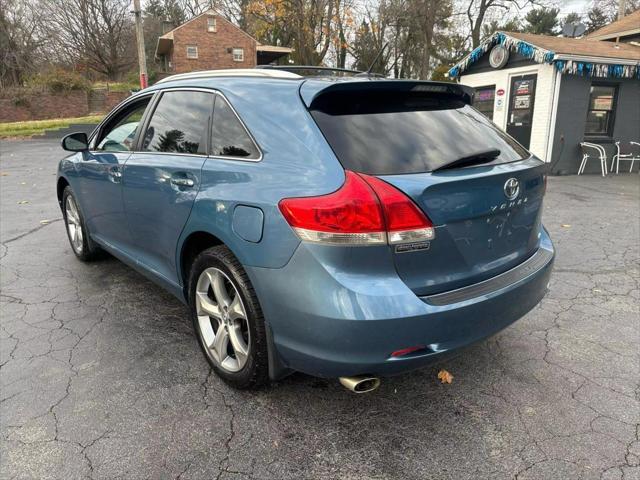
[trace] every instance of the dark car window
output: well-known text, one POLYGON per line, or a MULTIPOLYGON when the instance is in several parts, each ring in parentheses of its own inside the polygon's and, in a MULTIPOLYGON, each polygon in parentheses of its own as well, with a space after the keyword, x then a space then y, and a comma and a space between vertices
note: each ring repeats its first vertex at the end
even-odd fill
POLYGON ((96 150, 107 151, 129 151, 133 149, 134 145, 134 141, 143 116, 151 97, 149 97, 126 108, 125 111, 112 120, 102 129, 102 133, 100 139, 97 144, 96 150))
POLYGON ((224 98, 217 96, 215 103, 211 142, 211 153, 216 156, 237 157, 251 159, 255 159, 259 158, 259 151, 240 121, 224 98))
POLYGON ((491 163, 503 163, 519 160, 529 156, 526 150, 510 137, 500 130, 483 115, 457 98, 444 95, 420 93, 347 93, 337 92, 323 95, 314 101, 310 109, 313 117, 344 167, 359 172, 378 175, 429 172, 442 167, 456 160, 467 157, 481 151, 496 149, 502 153, 491 163))
POLYGON ((207 138, 213 106, 214 94, 210 93, 194 91, 172 91, 163 93, 154 111, 144 136, 142 150, 148 151, 202 154, 207 154, 207 138))

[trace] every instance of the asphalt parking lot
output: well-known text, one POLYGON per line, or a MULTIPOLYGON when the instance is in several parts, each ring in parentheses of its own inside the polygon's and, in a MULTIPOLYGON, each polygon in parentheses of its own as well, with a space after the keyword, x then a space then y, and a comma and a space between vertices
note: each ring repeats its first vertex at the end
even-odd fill
POLYGON ((55 195, 55 170, 63 153, 54 140, 0 142, 1 315, 0 320, 0 478, 69 479, 83 478, 280 479, 625 479, 640 479, 640 289, 640 181, 637 175, 551 177, 543 219, 556 244, 558 255, 549 294, 535 310, 499 335, 473 347, 443 365, 384 380, 376 393, 355 396, 333 381, 295 375, 259 392, 236 392, 212 375, 196 344, 185 307, 168 294, 113 258, 85 265, 75 259, 68 244, 55 195), (435 376, 442 366, 455 375, 452 385, 441 385, 435 376))

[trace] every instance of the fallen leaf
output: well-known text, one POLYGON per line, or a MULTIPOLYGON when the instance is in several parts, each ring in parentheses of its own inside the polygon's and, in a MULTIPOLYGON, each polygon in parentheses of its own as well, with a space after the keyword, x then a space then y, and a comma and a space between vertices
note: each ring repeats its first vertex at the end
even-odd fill
POLYGON ((28 204, 30 202, 27 200, 22 200, 18 202, 16 202, 20 205, 24 204, 28 204))
POLYGON ((0 176, 8 176, 9 174, 10 173, 4 172, 0 172, 0 176))
POLYGON ((572 226, 569 224, 561 224, 561 227, 565 228, 569 228, 572 226))
POLYGON ((20 185, 26 185, 26 182, 21 182, 20 185))
POLYGON ((441 369, 438 374, 437 377, 440 381, 444 384, 444 383, 451 384, 454 377, 447 370, 441 369))
POLYGON ((54 220, 46 219, 44 219, 40 221, 40 224, 44 225, 48 224, 54 220))

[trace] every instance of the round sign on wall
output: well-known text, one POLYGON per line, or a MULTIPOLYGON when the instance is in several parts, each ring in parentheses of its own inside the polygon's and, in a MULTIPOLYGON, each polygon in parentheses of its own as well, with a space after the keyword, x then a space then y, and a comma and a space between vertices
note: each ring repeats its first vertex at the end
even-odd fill
POLYGON ((505 90, 501 88, 496 91, 496 95, 499 96, 503 96, 505 94, 505 90))
POLYGON ((499 69, 504 67, 508 61, 509 57, 509 52, 504 46, 500 45, 495 45, 492 49, 490 53, 489 60, 490 66, 496 69, 499 69))

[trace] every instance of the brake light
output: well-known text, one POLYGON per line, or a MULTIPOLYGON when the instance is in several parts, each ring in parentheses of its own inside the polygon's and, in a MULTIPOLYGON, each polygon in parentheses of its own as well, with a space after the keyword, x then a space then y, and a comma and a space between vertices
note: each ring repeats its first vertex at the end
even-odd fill
POLYGON ((284 217, 302 240, 331 244, 346 245, 359 245, 394 244, 434 239, 434 230, 430 221, 408 197, 387 183, 374 177, 345 171, 345 182, 341 188, 330 194, 314 197, 290 198, 279 201, 279 207, 284 217))
POLYGON ((412 200, 393 186, 375 177, 360 174, 374 190, 382 205, 384 214, 389 243, 394 244, 430 240, 434 238, 434 230, 431 222, 412 200))

